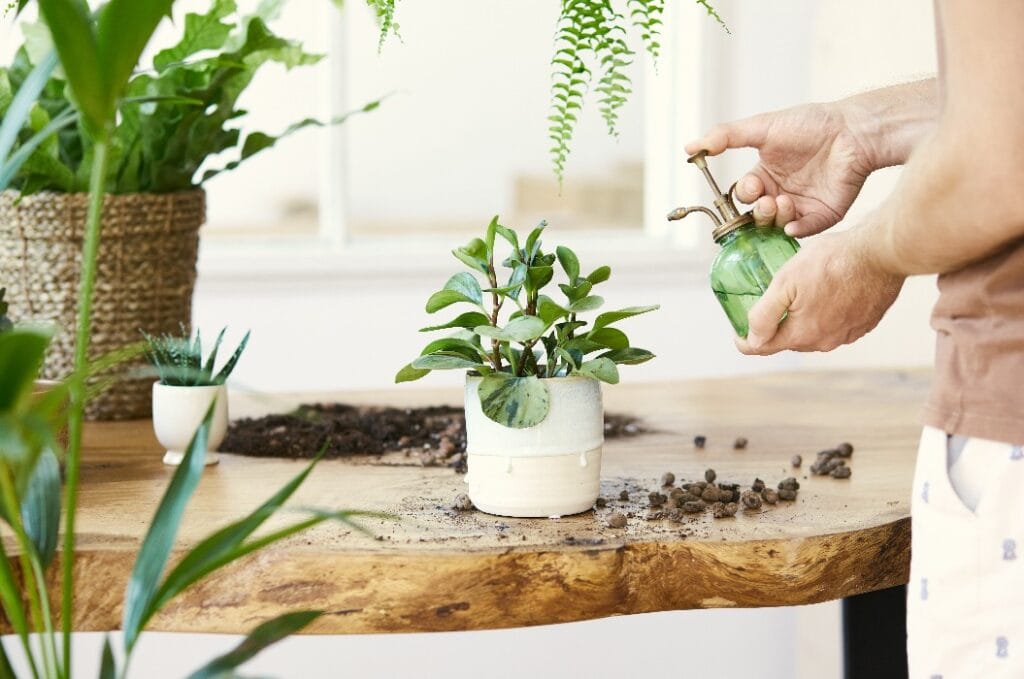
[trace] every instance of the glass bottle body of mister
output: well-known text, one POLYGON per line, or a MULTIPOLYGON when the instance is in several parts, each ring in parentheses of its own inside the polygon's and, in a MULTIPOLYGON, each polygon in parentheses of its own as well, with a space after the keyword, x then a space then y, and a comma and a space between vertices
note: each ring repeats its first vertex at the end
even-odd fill
POLYGON ((747 224, 724 235, 717 241, 722 248, 712 265, 710 278, 712 289, 737 334, 741 337, 746 337, 748 332, 748 312, 761 297, 770 283, 774 275, 800 248, 796 240, 786 235, 782 229, 771 227, 763 227, 747 224))

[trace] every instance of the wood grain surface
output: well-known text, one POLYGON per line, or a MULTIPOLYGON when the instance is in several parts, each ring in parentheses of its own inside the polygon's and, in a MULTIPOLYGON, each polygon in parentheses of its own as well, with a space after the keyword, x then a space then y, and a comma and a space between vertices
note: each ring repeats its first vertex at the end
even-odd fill
MULTIPOLYGON (((268 530, 300 515, 300 507, 359 508, 395 513, 400 521, 367 521, 377 540, 337 524, 324 525, 227 568, 182 595, 154 620, 149 629, 200 632, 243 632, 278 614, 303 607, 330 611, 308 631, 316 633, 412 632, 516 627, 673 609, 774 606, 814 603, 899 584, 907 580, 910 542, 909 495, 927 374, 910 371, 787 374, 729 379, 604 387, 607 410, 640 416, 653 433, 606 442, 602 486, 609 508, 561 519, 511 519, 449 509, 453 497, 464 489, 462 478, 451 469, 404 466, 392 456, 383 462, 370 456, 321 463, 291 503, 295 509, 268 522, 268 530), (717 520, 708 514, 690 515, 681 523, 644 520, 648 493, 666 470, 683 480, 699 480, 708 466, 717 470, 719 480, 749 484, 758 476, 771 485, 792 474, 803 484, 797 500, 717 520), (806 477, 816 450, 853 442, 852 478, 806 477), (625 530, 608 529, 604 522, 612 510, 631 514, 625 530), (803 469, 793 470, 788 461, 797 452, 805 457, 803 469), (745 450, 732 448, 738 435, 750 440, 745 450), (692 445, 698 433, 708 438, 704 450, 692 445), (624 488, 631 494, 629 503, 616 499, 624 488)), ((123 592, 140 540, 173 470, 164 466, 148 421, 88 424, 82 471, 74 628, 105 631, 119 626, 123 592)), ((301 468, 301 462, 223 455, 220 465, 208 468, 186 514, 178 545, 184 547, 260 504, 301 468)), ((234 415, 285 410, 300 401, 325 400, 406 406, 459 402, 459 390, 429 391, 413 387, 382 392, 263 398, 234 394, 234 415)))

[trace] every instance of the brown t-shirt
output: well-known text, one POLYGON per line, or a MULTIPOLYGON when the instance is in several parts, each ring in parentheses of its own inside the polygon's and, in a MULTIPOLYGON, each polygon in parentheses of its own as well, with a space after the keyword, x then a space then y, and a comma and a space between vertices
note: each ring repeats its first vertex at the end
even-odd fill
POLYGON ((986 259, 975 263, 959 271, 939 276, 940 297, 932 316, 932 326, 937 332, 935 377, 930 398, 925 411, 925 423, 949 433, 977 437, 1014 444, 1024 444, 1024 237, 986 259))

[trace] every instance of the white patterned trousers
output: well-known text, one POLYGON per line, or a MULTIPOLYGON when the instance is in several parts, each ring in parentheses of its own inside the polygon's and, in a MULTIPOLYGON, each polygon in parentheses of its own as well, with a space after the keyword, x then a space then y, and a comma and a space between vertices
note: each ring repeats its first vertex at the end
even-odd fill
POLYGON ((908 589, 908 654, 911 679, 1024 678, 1024 451, 1021 446, 975 438, 966 439, 952 438, 940 430, 926 427, 922 433, 914 482, 911 574, 908 589))

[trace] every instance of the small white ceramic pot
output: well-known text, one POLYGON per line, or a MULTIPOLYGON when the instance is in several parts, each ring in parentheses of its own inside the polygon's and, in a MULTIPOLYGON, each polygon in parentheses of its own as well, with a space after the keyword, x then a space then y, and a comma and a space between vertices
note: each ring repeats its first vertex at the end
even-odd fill
POLYGON ((212 402, 216 399, 213 421, 209 435, 205 465, 216 464, 219 460, 216 452, 223 440, 228 427, 228 398, 226 386, 170 386, 158 383, 153 384, 153 397, 152 402, 154 431, 158 440, 166 449, 163 460, 166 465, 179 465, 191 440, 212 402))
POLYGON ((547 417, 536 426, 524 429, 509 428, 492 421, 483 413, 477 391, 481 377, 468 376, 466 385, 465 400, 468 472, 466 476, 469 497, 477 508, 490 514, 518 517, 553 517, 579 513, 590 509, 598 497, 604 430, 601 386, 597 380, 581 377, 544 379, 550 395, 550 405, 547 417))

